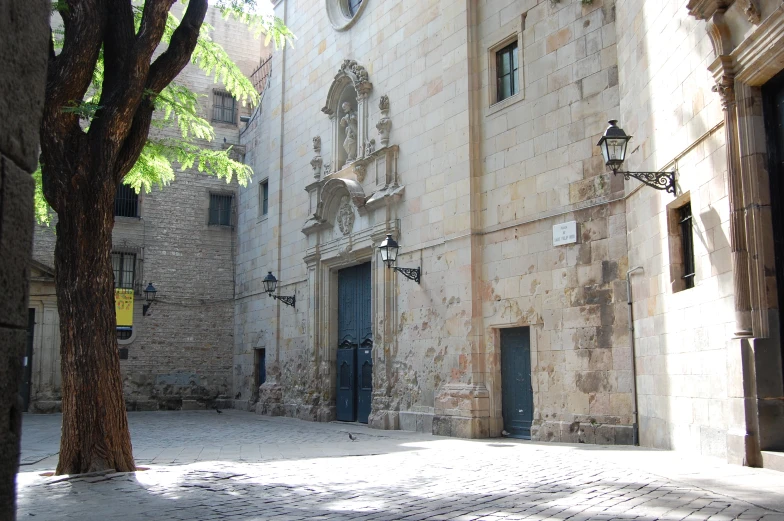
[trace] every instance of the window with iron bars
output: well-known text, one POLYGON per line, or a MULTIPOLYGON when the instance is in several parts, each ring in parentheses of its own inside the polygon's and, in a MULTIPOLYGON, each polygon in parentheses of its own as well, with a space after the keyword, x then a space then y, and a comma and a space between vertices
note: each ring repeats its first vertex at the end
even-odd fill
MULTIPOLYGON (((114 278, 114 282, 115 288, 119 288, 134 289, 135 277, 135 271, 136 255, 132 253, 120 252, 112 252, 112 263, 114 278)), ((125 340, 130 338, 133 332, 132 327, 117 327, 117 336, 118 340, 125 340)))
POLYGON ((134 289, 135 275, 135 267, 136 255, 133 253, 119 252, 112 252, 112 263, 114 275, 114 284, 116 288, 134 289))
POLYGON ((231 219, 232 195, 210 194, 209 219, 208 224, 210 225, 231 226, 231 219))
POLYGON ((124 217, 139 217, 139 197, 135 190, 131 187, 121 183, 117 189, 115 199, 115 206, 114 215, 124 217))
POLYGON ((683 268, 683 277, 685 289, 693 288, 695 284, 694 280, 695 276, 695 269, 692 222, 692 214, 690 202, 678 208, 678 219, 680 227, 682 260, 683 268))
POLYGON ((236 100, 228 92, 216 90, 214 91, 213 110, 213 121, 219 122, 223 122, 232 124, 236 124, 236 100))

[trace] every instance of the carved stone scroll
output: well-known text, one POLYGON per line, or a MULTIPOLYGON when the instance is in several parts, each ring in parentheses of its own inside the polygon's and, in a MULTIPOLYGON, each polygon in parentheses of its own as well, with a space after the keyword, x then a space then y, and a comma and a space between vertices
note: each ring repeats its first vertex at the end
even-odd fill
POLYGON ((312 167, 314 177, 316 180, 320 179, 323 162, 321 155, 321 140, 320 136, 313 137, 313 147, 315 154, 313 158, 310 163, 312 167))

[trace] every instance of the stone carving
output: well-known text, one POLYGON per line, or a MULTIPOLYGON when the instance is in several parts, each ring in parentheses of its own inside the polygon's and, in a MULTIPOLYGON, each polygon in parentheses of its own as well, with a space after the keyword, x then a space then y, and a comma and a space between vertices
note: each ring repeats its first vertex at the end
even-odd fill
POLYGON ((353 85, 358 94, 363 94, 369 92, 373 86, 369 81, 369 76, 365 68, 353 60, 345 59, 341 66, 340 71, 344 73, 348 73, 352 80, 353 85))
POLYGON ((387 95, 382 95, 379 102, 379 107, 381 111, 381 117, 376 126, 380 137, 380 146, 383 148, 388 146, 391 124, 391 120, 388 116, 389 108, 389 100, 387 95))
POLYGON ((750 23, 757 25, 761 22, 761 15, 759 9, 756 4, 756 0, 746 0, 746 5, 744 11, 747 16, 750 23))
POLYGON ((371 139, 366 143, 365 148, 365 156, 369 156, 372 155, 375 150, 375 139, 371 139))
POLYGON ((348 196, 344 196, 341 200, 337 215, 337 220, 340 231, 345 235, 349 235, 352 231, 355 218, 354 212, 348 196))
POLYGON ((323 175, 326 176, 330 174, 331 172, 331 163, 329 162, 325 162, 323 165, 323 175))
POLYGON ((720 79, 719 78, 711 90, 719 94, 720 96, 722 107, 725 111, 730 106, 735 103, 734 78, 728 75, 722 75, 720 79))
POLYGON ((317 180, 320 178, 321 170, 323 162, 320 152, 321 152, 321 140, 320 136, 313 137, 313 148, 316 155, 313 158, 310 162, 313 169, 313 174, 315 179, 317 180))
POLYGON ((341 105, 344 115, 340 121, 340 126, 345 128, 346 137, 344 141, 343 146, 347 155, 346 160, 346 164, 350 163, 356 160, 357 154, 357 117, 356 113, 352 108, 350 102, 345 102, 341 105))
POLYGON ((359 182, 363 182, 365 178, 366 172, 366 166, 367 165, 358 163, 354 165, 354 172, 359 182))

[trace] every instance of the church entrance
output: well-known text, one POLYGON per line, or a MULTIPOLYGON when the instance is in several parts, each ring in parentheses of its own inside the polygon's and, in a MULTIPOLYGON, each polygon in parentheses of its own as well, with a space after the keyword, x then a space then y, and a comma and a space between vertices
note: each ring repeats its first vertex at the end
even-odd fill
MULTIPOLYGON (((763 110, 765 121, 769 162, 770 196, 772 217, 774 250, 776 262, 776 271, 779 305, 780 328, 784 321, 784 206, 782 202, 784 198, 784 70, 763 86, 762 91, 764 103, 763 110)), ((781 341, 783 369, 784 371, 784 340, 781 341)))
POLYGON ((362 264, 338 271, 338 331, 337 362, 337 393, 336 397, 337 419, 341 421, 367 423, 371 407, 372 383, 372 347, 373 343, 371 305, 371 262, 362 264))

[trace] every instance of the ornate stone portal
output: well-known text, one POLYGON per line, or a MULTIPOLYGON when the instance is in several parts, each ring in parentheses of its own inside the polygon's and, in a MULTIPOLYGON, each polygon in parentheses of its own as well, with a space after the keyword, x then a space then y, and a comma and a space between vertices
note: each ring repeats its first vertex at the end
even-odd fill
POLYGON ((394 282, 378 260, 377 245, 389 232, 397 236, 396 204, 404 190, 397 173, 398 146, 389 144, 389 99, 383 95, 380 105, 382 111, 379 132, 381 146, 376 148, 376 139, 369 137, 370 123, 369 96, 372 90, 367 71, 353 60, 344 60, 329 90, 323 112, 329 116, 332 130, 329 138, 325 139, 323 156, 320 136, 313 139, 315 156, 311 161, 315 180, 306 187, 310 203, 310 216, 301 230, 308 239, 305 260, 308 267, 309 308, 308 341, 313 348, 311 366, 317 374, 310 394, 321 396, 317 404, 309 404, 305 416, 321 420, 335 419, 337 340, 337 271, 345 267, 371 261, 373 286, 372 311, 373 317, 373 402, 369 421, 373 427, 398 428, 398 410, 390 405, 386 396, 387 376, 393 371, 392 362, 384 357, 384 346, 395 339, 394 282))

